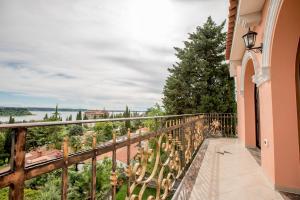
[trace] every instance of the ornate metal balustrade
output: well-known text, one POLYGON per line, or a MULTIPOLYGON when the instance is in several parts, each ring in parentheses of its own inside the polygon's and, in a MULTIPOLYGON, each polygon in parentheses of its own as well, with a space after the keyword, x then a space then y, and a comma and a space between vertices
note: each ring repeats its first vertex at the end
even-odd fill
POLYGON ((126 199, 134 200, 135 199, 167 199, 176 185, 175 183, 183 177, 186 170, 200 146, 202 142, 207 135, 214 136, 234 136, 236 133, 236 118, 235 114, 198 114, 196 115, 179 115, 150 117, 128 118, 108 119, 56 122, 23 123, 17 124, 4 124, 0 125, 1 129, 9 128, 14 130, 12 137, 12 146, 10 168, 7 172, 0 173, 0 188, 9 187, 9 199, 18 200, 24 199, 24 189, 25 181, 58 169, 62 169, 61 188, 61 199, 66 200, 68 195, 68 167, 75 164, 91 159, 91 184, 90 199, 96 199, 96 171, 97 157, 112 151, 111 194, 111 199, 116 199, 116 190, 118 182, 116 170, 117 166, 117 162, 116 157, 118 149, 127 147, 127 165, 125 169, 127 180, 127 195, 126 199), (136 120, 148 120, 150 119, 155 121, 155 130, 144 133, 132 134, 129 129, 127 136, 120 139, 116 138, 116 134, 113 134, 113 140, 97 145, 96 137, 93 135, 92 149, 70 154, 68 152, 68 138, 65 138, 62 144, 62 156, 53 160, 25 166, 25 151, 26 135, 28 128, 34 127, 55 126, 62 126, 70 124, 86 124, 100 122, 135 121, 136 120), (138 152, 131 161, 130 153, 132 144, 138 144, 138 152), (145 196, 145 191, 150 186, 156 188, 156 195, 145 196), (141 188, 135 193, 137 187, 141 188), (143 144, 142 141, 149 141, 143 144))

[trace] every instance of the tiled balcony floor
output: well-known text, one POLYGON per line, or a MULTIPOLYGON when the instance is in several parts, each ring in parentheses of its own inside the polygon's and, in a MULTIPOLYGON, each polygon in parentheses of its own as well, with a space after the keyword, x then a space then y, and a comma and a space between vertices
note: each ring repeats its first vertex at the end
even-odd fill
POLYGON ((279 193, 272 188, 271 184, 264 175, 260 166, 251 155, 248 150, 239 143, 237 139, 219 138, 221 139, 208 139, 208 146, 194 186, 191 193, 190 199, 193 200, 265 200, 276 200, 283 199, 279 193))

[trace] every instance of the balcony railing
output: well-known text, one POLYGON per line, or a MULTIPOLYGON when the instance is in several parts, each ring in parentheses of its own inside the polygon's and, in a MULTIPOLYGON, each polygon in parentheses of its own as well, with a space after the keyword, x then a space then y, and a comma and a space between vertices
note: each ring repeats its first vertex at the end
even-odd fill
POLYGON ((151 117, 122 118, 72 121, 42 122, 33 123, 1 124, 0 129, 12 129, 12 145, 10 166, 7 171, 0 173, 0 188, 9 187, 9 199, 18 200, 24 199, 24 193, 25 181, 59 169, 61 170, 61 199, 66 200, 68 197, 68 167, 85 161, 91 159, 90 163, 91 167, 90 171, 91 175, 89 197, 89 199, 96 199, 96 190, 97 158, 104 154, 111 153, 112 166, 110 179, 111 183, 111 193, 109 196, 112 200, 116 199, 116 192, 118 184, 117 169, 117 150, 123 148, 127 148, 126 159, 126 164, 123 168, 126 175, 127 189, 126 199, 166 199, 170 196, 184 175, 195 154, 206 136, 235 136, 236 132, 236 114, 226 113, 224 114, 197 114, 175 115, 151 117), (33 164, 26 163, 26 152, 25 148, 28 129, 35 127, 65 126, 72 124, 77 124, 82 125, 94 123, 135 121, 136 120, 153 120, 154 129, 146 133, 140 131, 136 134, 132 134, 129 129, 126 136, 122 136, 117 138, 114 132, 112 140, 98 145, 94 134, 91 147, 93 148, 73 153, 69 153, 69 142, 67 136, 62 143, 61 156, 50 160, 38 162, 33 164), (157 190, 155 195, 146 196, 145 191, 148 187, 153 187, 157 190), (138 149, 132 160, 131 156, 131 147, 137 145, 138 149), (135 191, 138 186, 140 188, 138 192, 135 191))

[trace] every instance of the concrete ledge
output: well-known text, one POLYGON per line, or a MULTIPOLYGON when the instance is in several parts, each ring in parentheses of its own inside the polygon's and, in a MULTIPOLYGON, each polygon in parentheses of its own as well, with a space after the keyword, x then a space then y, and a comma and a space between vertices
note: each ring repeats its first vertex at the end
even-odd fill
POLYGON ((172 198, 172 200, 189 199, 194 185, 196 180, 204 157, 209 143, 208 139, 205 139, 201 145, 192 162, 185 174, 182 180, 172 198))

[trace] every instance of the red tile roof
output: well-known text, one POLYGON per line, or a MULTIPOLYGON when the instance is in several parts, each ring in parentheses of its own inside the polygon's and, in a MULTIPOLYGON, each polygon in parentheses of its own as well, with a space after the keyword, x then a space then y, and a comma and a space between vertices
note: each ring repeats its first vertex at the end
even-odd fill
POLYGON ((226 43, 226 50, 225 57, 226 55, 226 60, 229 60, 230 56, 231 48, 232 44, 233 36, 236 20, 237 10, 238 4, 238 0, 229 0, 230 4, 229 8, 228 23, 228 27, 226 43))

